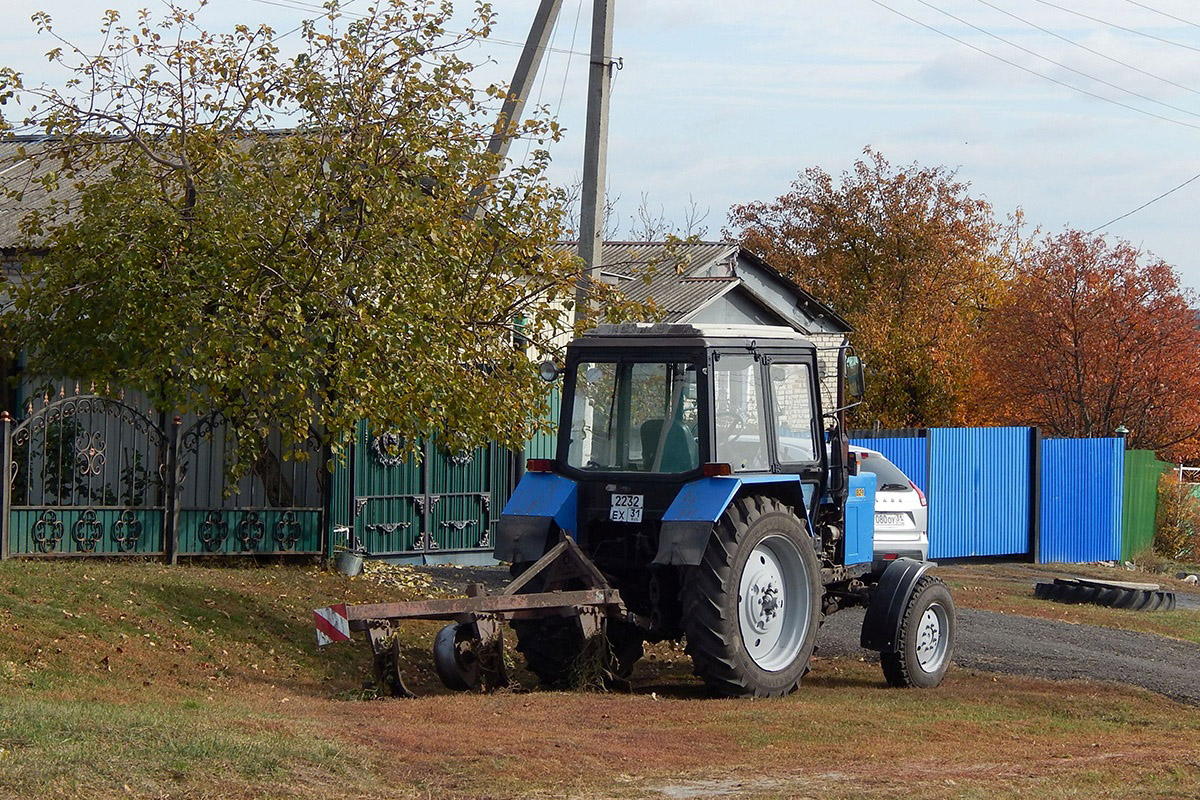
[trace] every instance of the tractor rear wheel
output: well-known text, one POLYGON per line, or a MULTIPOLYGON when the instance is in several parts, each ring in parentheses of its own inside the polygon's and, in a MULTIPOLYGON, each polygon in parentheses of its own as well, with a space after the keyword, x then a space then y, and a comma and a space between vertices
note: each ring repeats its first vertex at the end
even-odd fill
MULTIPOLYGON (((579 662, 586 649, 581 628, 577 620, 571 617, 550 616, 537 619, 513 620, 510 624, 517 638, 516 649, 525 657, 527 669, 535 675, 543 687, 556 689, 573 688, 593 670, 579 662)), ((635 663, 644 655, 644 640, 642 632, 635 626, 615 620, 607 620, 604 627, 606 639, 602 662, 596 665, 603 674, 605 685, 617 685, 631 674, 635 663)), ((537 592, 545 590, 544 582, 536 578, 527 585, 528 592, 537 592)), ((510 573, 515 579, 531 564, 519 563, 512 566, 510 573)))
POLYGON ((693 662, 693 670, 714 691, 722 695, 764 697, 781 696, 796 689, 809 664, 819 623, 823 589, 813 543, 804 526, 791 509, 775 499, 749 496, 736 499, 716 523, 701 563, 686 577, 682 593, 686 649, 693 662))

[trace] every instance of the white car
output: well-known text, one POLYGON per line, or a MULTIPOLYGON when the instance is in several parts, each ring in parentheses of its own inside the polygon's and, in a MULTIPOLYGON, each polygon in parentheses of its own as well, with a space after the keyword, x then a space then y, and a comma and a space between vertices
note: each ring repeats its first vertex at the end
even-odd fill
POLYGON ((850 451, 857 456, 860 473, 871 472, 877 476, 875 509, 874 554, 876 559, 893 559, 899 556, 927 560, 929 543, 928 534, 928 509, 925 495, 900 469, 878 451, 853 446, 850 451))

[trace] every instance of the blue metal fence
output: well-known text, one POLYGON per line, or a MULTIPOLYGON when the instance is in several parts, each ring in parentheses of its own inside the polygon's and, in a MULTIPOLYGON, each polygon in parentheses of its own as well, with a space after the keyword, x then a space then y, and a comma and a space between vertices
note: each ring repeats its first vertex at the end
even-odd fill
POLYGON ((1030 550, 1031 452, 1031 431, 1027 428, 978 428, 974 429, 932 429, 929 433, 930 443, 929 488, 930 558, 1029 554, 1030 550))
POLYGON ((1039 562, 1082 562, 1120 559, 1123 510, 1124 444, 1120 438, 1101 439, 1044 439, 1042 449, 1040 534, 1039 562))
POLYGON ((852 438, 852 444, 879 452, 899 468, 923 491, 928 492, 928 440, 924 437, 888 437, 875 439, 852 438))
POLYGON ((1042 439, 1035 428, 962 428, 896 432, 856 432, 853 444, 880 451, 928 494, 931 559, 982 556, 1032 556, 1041 563, 1110 560, 1121 558, 1124 443, 1119 439, 1042 439))

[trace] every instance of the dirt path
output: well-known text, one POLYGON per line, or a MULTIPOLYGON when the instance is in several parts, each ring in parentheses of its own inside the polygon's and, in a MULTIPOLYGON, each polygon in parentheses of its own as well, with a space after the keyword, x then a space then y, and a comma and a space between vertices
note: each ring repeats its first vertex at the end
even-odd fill
MULTIPOLYGON (((1155 635, 985 611, 959 608, 958 612, 959 630, 953 663, 964 667, 1002 673, 1062 680, 1075 679, 1118 682, 1142 687, 1193 705, 1200 705, 1200 683, 1195 679, 1200 665, 1200 646, 1155 635)), ((864 652, 857 646, 863 611, 851 608, 828 618, 818 638, 819 656, 858 656, 864 652)))

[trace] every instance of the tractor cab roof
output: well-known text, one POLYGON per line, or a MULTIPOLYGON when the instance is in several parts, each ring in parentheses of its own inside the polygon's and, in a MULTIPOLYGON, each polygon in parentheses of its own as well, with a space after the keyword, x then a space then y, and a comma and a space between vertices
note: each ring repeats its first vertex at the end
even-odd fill
POLYGON ((630 346, 659 348, 670 347, 715 347, 719 346, 813 348, 813 343, 795 330, 783 326, 659 323, 640 323, 602 324, 588 331, 573 345, 584 347, 630 346))

